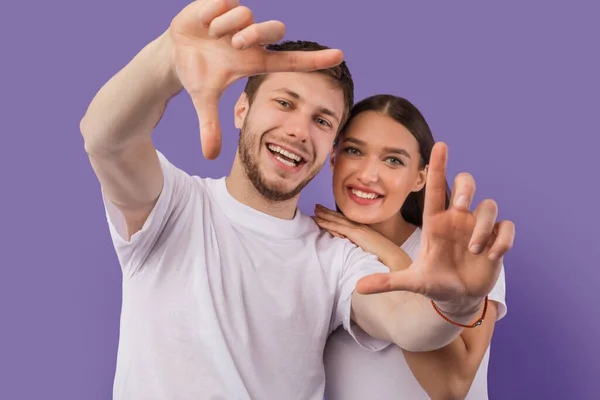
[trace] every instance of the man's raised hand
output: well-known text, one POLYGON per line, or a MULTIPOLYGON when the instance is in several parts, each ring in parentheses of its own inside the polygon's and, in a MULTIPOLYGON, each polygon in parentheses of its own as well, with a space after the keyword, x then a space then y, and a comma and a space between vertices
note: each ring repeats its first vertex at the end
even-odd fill
POLYGON ((172 49, 172 67, 183 87, 190 95, 199 119, 201 140, 203 152, 207 159, 214 159, 220 154, 222 141, 218 110, 218 103, 226 88, 237 80, 250 76, 276 72, 306 72, 329 68, 339 64, 344 60, 341 50, 270 52, 263 47, 281 41, 285 34, 285 25, 279 21, 255 22, 252 11, 248 8, 240 5, 237 0, 196 0, 184 8, 173 20, 169 28, 168 34, 172 49))

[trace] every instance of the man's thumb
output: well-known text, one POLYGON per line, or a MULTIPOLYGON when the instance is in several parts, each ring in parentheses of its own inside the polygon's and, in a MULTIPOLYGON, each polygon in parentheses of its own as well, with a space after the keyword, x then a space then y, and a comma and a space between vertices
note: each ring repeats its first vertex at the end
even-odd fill
POLYGON ((205 157, 210 160, 217 158, 220 153, 222 146, 222 136, 218 112, 218 105, 221 95, 219 91, 202 91, 198 93, 190 94, 192 101, 198 115, 202 150, 205 157))

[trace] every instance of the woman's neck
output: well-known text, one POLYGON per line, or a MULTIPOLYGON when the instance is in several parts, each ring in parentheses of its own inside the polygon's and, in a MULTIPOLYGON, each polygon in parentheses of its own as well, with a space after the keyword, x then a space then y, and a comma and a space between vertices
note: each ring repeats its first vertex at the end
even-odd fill
POLYGON ((404 220, 400 212, 393 217, 385 221, 379 223, 368 225, 374 230, 388 239, 400 247, 413 233, 418 228, 414 225, 404 220))

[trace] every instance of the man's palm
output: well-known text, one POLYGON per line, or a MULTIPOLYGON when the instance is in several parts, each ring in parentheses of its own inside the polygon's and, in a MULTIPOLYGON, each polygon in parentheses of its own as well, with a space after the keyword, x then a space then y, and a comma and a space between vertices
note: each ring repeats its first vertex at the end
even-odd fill
POLYGON ((197 0, 183 9, 172 21, 169 31, 169 38, 172 45, 172 66, 183 87, 190 95, 199 118, 203 152, 208 159, 215 159, 221 151, 221 131, 218 114, 218 105, 220 98, 227 87, 237 80, 249 76, 277 72, 304 72, 333 67, 343 61, 343 53, 337 50, 282 52, 270 52, 262 46, 281 41, 285 34, 285 25, 278 21, 255 23, 250 9, 237 5, 225 0, 212 1, 208 0, 197 0))

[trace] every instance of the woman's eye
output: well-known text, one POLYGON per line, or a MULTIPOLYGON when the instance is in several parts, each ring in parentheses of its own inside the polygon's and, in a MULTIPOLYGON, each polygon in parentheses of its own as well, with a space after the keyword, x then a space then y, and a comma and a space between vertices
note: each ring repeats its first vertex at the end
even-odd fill
POLYGON ((387 159, 389 162, 395 165, 404 165, 404 163, 399 159, 395 157, 391 157, 387 159))

